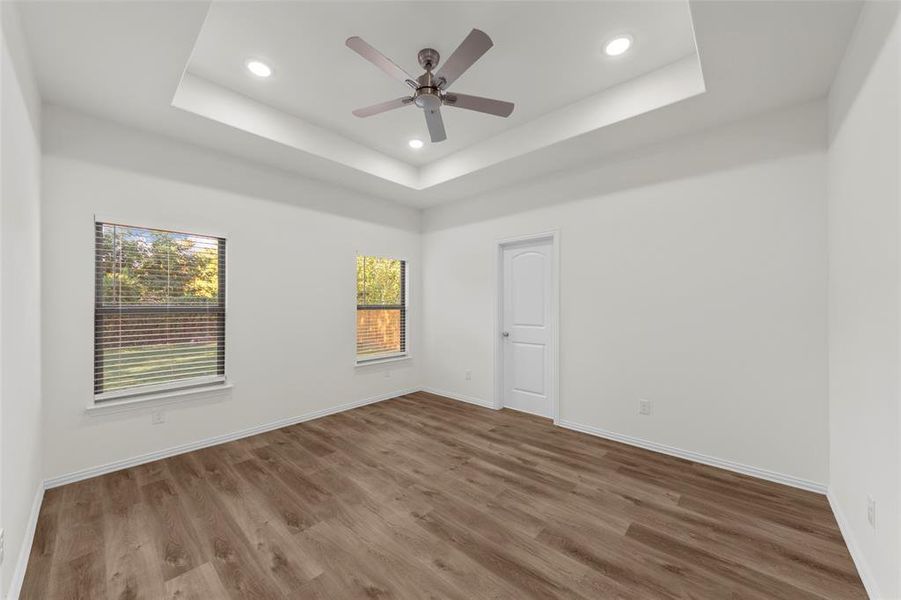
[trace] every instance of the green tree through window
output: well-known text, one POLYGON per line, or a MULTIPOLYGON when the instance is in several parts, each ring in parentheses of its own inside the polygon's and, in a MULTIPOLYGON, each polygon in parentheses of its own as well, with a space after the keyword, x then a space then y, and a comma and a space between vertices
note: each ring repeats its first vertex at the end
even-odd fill
POLYGON ((124 390, 170 386, 174 383, 192 384, 199 379, 224 379, 224 331, 225 321, 224 278, 225 240, 219 238, 97 222, 96 229, 95 380, 95 393, 99 399, 124 390))
POLYGON ((406 264, 403 260, 379 257, 357 256, 357 359, 361 361, 404 353, 406 349, 406 264))

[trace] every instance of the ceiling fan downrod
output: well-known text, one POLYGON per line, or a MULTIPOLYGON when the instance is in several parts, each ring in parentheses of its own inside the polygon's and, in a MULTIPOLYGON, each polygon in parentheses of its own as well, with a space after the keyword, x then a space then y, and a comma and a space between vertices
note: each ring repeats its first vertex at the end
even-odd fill
POLYGON ((425 71, 422 75, 417 78, 417 83, 412 100, 415 105, 428 111, 432 111, 441 106, 442 102, 441 85, 442 81, 435 77, 433 71, 437 66, 440 59, 440 54, 435 50, 431 48, 426 48, 419 51, 417 55, 418 61, 420 65, 425 71))

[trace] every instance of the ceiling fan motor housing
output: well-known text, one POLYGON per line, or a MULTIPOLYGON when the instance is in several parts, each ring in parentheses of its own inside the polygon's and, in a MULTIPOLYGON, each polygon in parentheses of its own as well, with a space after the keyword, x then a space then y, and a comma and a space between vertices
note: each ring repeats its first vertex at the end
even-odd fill
POLYGON ((437 50, 430 48, 425 48, 420 50, 417 56, 420 66, 427 71, 431 71, 439 64, 440 56, 437 50))

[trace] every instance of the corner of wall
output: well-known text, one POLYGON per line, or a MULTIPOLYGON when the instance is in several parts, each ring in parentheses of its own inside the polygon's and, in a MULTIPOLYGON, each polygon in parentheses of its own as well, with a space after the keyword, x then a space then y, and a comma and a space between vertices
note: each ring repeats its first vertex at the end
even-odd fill
POLYGON ((42 107, 16 2, 2 2, 0 6, 2 25, 2 150, 2 188, 0 228, 0 278, 2 293, 0 312, 3 330, 0 364, 2 379, 0 386, 0 454, 2 461, 0 472, 0 525, 5 531, 5 560, 0 570, 0 591, 15 599, 18 595, 31 546, 42 496, 43 426, 41 383, 40 304, 41 147, 40 143, 42 107))
POLYGON ((828 242, 829 430, 829 501, 848 548, 871 598, 901 598, 901 414, 897 401, 901 390, 901 217, 901 182, 898 177, 898 165, 901 158, 901 45, 899 30, 900 5, 895 2, 865 2, 828 96, 829 142, 827 161, 828 242), (874 525, 868 522, 868 499, 872 498, 878 510, 874 525))
POLYGON ((28 51, 17 2, 11 1, 0 2, 0 22, 2 22, 2 36, 4 44, 17 76, 17 84, 25 100, 31 121, 32 128, 39 134, 41 129, 41 100, 28 51))

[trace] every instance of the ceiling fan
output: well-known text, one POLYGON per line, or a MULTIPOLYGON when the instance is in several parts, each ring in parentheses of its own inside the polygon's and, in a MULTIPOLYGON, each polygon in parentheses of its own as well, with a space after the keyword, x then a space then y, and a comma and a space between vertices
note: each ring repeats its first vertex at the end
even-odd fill
POLYGON ((476 111, 508 118, 514 108, 513 103, 481 97, 448 92, 447 88, 493 46, 491 39, 481 30, 474 28, 438 71, 433 72, 438 65, 440 57, 438 52, 430 47, 420 50, 417 57, 420 65, 426 72, 415 78, 359 37, 351 37, 346 40, 346 45, 389 75, 409 85, 413 90, 413 94, 352 111, 356 117, 368 117, 411 104, 423 109, 430 136, 432 142, 440 142, 447 138, 440 110, 442 105, 476 111))

